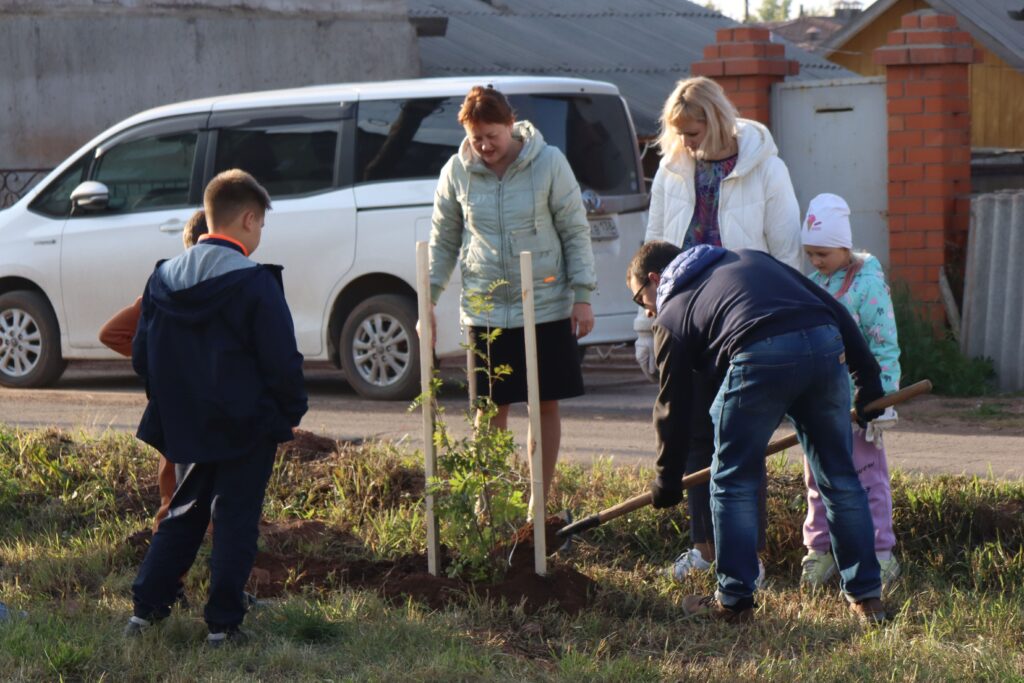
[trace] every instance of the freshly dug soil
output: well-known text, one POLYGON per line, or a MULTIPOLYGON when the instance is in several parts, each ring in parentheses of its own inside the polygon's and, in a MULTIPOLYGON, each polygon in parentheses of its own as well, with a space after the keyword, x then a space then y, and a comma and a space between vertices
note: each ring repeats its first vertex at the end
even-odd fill
MULTIPOLYGON (((246 589, 261 598, 280 596, 307 588, 328 590, 344 586, 374 591, 391 600, 402 601, 411 598, 436 609, 465 602, 468 595, 475 594, 497 601, 504 600, 512 607, 521 603, 529 615, 550 604, 572 615, 590 603, 596 583, 572 567, 549 558, 547 576, 540 577, 534 571, 532 524, 521 528, 508 547, 501 550, 502 556, 510 559, 505 577, 494 583, 477 583, 428 574, 426 555, 410 554, 394 560, 372 561, 357 556, 364 552, 361 542, 349 532, 329 527, 320 521, 298 521, 260 525, 264 549, 259 552, 246 589)), ((147 528, 132 535, 124 542, 140 561, 152 536, 147 528)), ((550 517, 545 525, 549 551, 557 547, 555 532, 565 524, 560 518, 550 517)), ((448 558, 446 549, 442 549, 441 565, 446 566, 448 558)))
POLYGON ((297 429, 293 431, 293 440, 279 444, 279 455, 284 458, 301 461, 308 461, 320 459, 329 456, 338 450, 339 442, 333 439, 315 434, 306 430, 297 429))

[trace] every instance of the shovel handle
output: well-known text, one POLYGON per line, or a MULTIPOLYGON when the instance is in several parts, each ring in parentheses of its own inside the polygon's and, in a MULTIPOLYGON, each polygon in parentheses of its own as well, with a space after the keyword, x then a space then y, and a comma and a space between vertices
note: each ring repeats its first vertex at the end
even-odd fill
MULTIPOLYGON (((653 503, 652 493, 648 491, 633 497, 595 514, 564 527, 556 532, 557 537, 564 537, 594 528, 606 522, 653 503)), ((866 406, 866 410, 873 411, 882 410, 931 391, 932 387, 930 380, 925 379, 873 401, 866 406)), ((769 442, 765 458, 799 444, 798 436, 794 433, 769 442)), ((681 482, 683 490, 710 480, 711 467, 684 476, 681 482)), ((851 410, 851 420, 856 419, 856 410, 851 410)))

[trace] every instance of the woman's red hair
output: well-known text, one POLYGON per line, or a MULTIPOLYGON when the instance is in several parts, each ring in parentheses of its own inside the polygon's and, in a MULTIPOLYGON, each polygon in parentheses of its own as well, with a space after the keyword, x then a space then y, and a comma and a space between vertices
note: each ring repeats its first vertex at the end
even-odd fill
POLYGON ((515 115, 508 101, 502 93, 490 86, 474 86, 467 95, 460 109, 458 116, 459 123, 464 126, 472 124, 497 124, 512 125, 515 120, 515 115))

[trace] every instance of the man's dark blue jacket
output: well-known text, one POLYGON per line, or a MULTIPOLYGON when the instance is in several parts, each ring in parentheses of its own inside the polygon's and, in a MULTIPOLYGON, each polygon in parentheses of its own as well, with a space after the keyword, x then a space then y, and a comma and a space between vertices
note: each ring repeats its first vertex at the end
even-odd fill
POLYGON ((842 336, 847 362, 860 396, 870 401, 883 395, 879 367, 851 314, 825 290, 794 269, 764 253, 752 250, 728 251, 722 248, 702 245, 683 252, 662 272, 657 291, 657 316, 653 330, 661 386, 654 410, 658 458, 658 479, 668 488, 677 488, 684 469, 689 442, 690 410, 708 411, 711 405, 691 406, 693 381, 707 382, 717 389, 728 370, 731 358, 744 347, 769 337, 822 325, 836 325, 842 336))
POLYGON ((270 441, 278 443, 292 439, 292 431, 308 408, 302 369, 302 355, 297 351, 292 319, 284 297, 280 266, 259 265, 243 255, 238 245, 211 237, 172 259, 159 264, 147 283, 132 351, 133 368, 145 381, 149 402, 136 435, 159 450, 173 463, 206 463, 243 457, 270 441))

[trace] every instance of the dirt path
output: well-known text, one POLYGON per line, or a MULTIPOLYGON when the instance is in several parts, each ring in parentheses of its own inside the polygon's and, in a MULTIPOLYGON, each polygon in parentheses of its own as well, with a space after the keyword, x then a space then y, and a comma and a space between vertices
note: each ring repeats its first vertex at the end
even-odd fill
MULTIPOLYGON (((891 466, 918 472, 966 473, 1003 478, 1024 478, 1024 396, 955 399, 927 396, 900 406, 900 424, 885 438, 891 466)), ((563 426, 562 459, 588 463, 599 457, 612 457, 617 464, 653 464, 654 439, 649 417, 657 388, 643 378, 630 358, 620 352, 605 360, 592 353, 585 365, 586 396, 562 403, 563 426)), ((125 362, 74 364, 54 389, 27 391, 0 389, 0 422, 29 428, 53 425, 69 429, 134 431, 145 404, 144 393, 125 362)), ((354 394, 335 369, 315 365, 306 370, 311 405, 302 427, 314 432, 345 439, 390 439, 418 448, 422 438, 421 417, 403 402, 387 403, 365 401, 354 394)), ((450 425, 462 425, 465 394, 454 391, 444 400, 450 425)), ((514 408, 510 425, 518 440, 524 441, 527 422, 524 408, 514 408)), ((457 379, 458 369, 448 368, 445 375, 457 379)))

